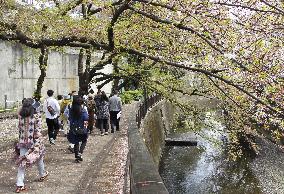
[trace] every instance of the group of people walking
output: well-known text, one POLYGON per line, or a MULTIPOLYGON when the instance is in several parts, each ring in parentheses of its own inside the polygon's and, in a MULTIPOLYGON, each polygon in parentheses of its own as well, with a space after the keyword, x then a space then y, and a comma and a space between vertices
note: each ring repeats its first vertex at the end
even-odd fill
POLYGON ((97 99, 96 105, 97 109, 96 113, 97 119, 97 126, 100 130, 102 136, 104 135, 108 135, 109 126, 109 122, 110 120, 111 132, 113 134, 115 130, 119 132, 119 124, 121 111, 121 107, 122 105, 120 97, 118 97, 118 91, 114 91, 114 94, 109 99, 103 91, 101 94, 101 98, 97 99))
MULTIPOLYGON (((78 162, 84 161, 82 155, 86 146, 89 134, 94 132, 94 128, 99 128, 101 136, 108 135, 109 125, 110 121, 111 133, 115 131, 119 131, 119 123, 122 105, 120 97, 118 97, 118 91, 114 91, 113 95, 109 99, 104 92, 99 90, 97 95, 93 96, 92 94, 82 96, 78 95, 73 92, 57 100, 53 97, 54 91, 48 89, 47 93, 47 97, 43 102, 43 111, 45 114, 48 131, 48 138, 51 145, 55 145, 58 132, 60 128, 61 128, 70 143, 69 148, 75 155, 75 161, 78 162)), ((18 127, 19 131, 19 140, 15 147, 16 159, 16 163, 18 166, 17 183, 16 194, 27 190, 24 184, 25 169, 35 163, 37 163, 39 172, 39 177, 38 181, 44 181, 49 173, 45 169, 43 159, 45 152, 45 147, 43 143, 41 134, 42 126, 41 114, 40 107, 41 105, 37 99, 28 98, 23 100, 21 108, 19 112, 19 123, 18 127)))

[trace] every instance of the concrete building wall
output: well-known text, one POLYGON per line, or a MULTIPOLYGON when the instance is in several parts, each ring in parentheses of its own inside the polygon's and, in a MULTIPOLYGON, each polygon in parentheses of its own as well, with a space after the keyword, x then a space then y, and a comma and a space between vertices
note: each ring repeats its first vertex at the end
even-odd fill
MULTIPOLYGON (((21 44, 12 43, 7 41, 0 41, 0 108, 3 108, 5 104, 4 95, 7 95, 8 103, 8 107, 12 107, 15 101, 20 101, 24 98, 31 97, 35 90, 37 81, 40 74, 38 58, 40 53, 39 49, 31 49, 21 45, 21 44)), ((79 83, 77 74, 78 70, 78 52, 73 50, 67 53, 69 54, 50 51, 48 58, 48 65, 45 79, 42 90, 42 96, 46 97, 46 92, 49 88, 55 91, 55 95, 62 94, 67 94, 71 91, 74 90, 78 91, 78 85, 79 83)), ((102 89, 109 93, 111 89, 111 84, 109 84, 102 89)), ((108 66, 103 72, 112 72, 112 67, 108 66)), ((98 60, 99 55, 95 55, 94 60, 98 60)))

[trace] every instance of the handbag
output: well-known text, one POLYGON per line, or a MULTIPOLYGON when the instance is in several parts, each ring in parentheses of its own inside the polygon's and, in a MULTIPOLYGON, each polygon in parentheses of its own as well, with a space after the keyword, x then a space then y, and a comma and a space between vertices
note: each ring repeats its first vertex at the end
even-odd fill
POLYGON ((85 129, 81 127, 76 127, 75 125, 71 125, 70 128, 71 132, 75 135, 81 135, 85 134, 85 129))
POLYGON ((54 116, 56 113, 54 109, 52 108, 53 107, 48 105, 48 100, 46 100, 47 104, 47 108, 48 112, 52 115, 50 116, 54 116))

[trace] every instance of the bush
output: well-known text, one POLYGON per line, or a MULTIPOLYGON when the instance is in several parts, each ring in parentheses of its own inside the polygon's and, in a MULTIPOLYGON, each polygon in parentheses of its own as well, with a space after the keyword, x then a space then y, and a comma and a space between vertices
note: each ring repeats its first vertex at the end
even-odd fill
POLYGON ((139 90, 130 90, 128 91, 124 91, 120 96, 122 100, 123 104, 129 104, 133 101, 137 101, 143 97, 143 91, 139 90))

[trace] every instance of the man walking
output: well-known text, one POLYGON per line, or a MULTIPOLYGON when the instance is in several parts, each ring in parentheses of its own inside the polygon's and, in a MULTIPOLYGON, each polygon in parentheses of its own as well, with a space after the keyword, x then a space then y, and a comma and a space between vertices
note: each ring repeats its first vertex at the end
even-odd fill
POLYGON ((46 117, 46 124, 47 122, 49 140, 51 144, 55 144, 56 137, 60 126, 59 127, 58 117, 60 113, 60 107, 58 101, 54 98, 53 97, 54 91, 52 90, 48 90, 47 93, 48 97, 44 102, 43 109, 45 113, 46 117))
POLYGON ((114 129, 115 127, 116 131, 119 131, 119 125, 121 110, 122 105, 120 96, 119 98, 118 95, 118 90, 115 90, 113 96, 109 98, 110 115, 111 133, 114 133, 114 129))

